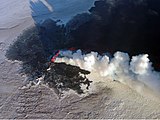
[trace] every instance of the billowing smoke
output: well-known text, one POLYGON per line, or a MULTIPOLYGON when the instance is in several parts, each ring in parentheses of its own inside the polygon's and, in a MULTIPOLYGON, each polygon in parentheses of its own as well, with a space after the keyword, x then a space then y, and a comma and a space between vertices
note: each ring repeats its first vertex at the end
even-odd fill
POLYGON ((69 43, 71 47, 75 47, 84 50, 88 49, 94 51, 98 51, 100 54, 107 51, 113 54, 117 51, 127 52, 130 56, 134 56, 140 54, 148 54, 150 59, 153 63, 154 68, 159 71, 160 67, 160 53, 159 55, 160 48, 158 42, 160 38, 160 33, 159 35, 160 27, 160 0, 99 0, 94 3, 95 6, 89 10, 90 14, 80 14, 76 16, 66 24, 67 31, 67 35, 69 36, 71 42, 69 43))
MULTIPOLYGON (((112 54, 118 51, 127 52, 130 56, 134 56, 140 54, 148 54, 149 58, 152 62, 155 69, 160 71, 160 52, 159 54, 160 48, 158 42, 160 38, 159 30, 160 31, 160 0, 98 0, 94 2, 94 6, 90 8, 83 8, 83 3, 80 8, 74 4, 74 6, 71 2, 76 3, 71 0, 68 4, 74 8, 82 11, 71 15, 72 12, 67 12, 68 14, 63 10, 59 10, 59 7, 54 2, 48 1, 48 3, 52 4, 54 8, 53 15, 48 18, 54 18, 54 20, 46 20, 39 26, 40 32, 41 41, 45 50, 48 54, 52 55, 54 49, 65 49, 73 47, 83 50, 88 51, 96 51, 100 53, 103 53, 107 51, 112 54), (63 23, 68 17, 69 17, 69 21, 63 23), (62 17, 58 18, 59 14, 66 17, 62 17), (58 10, 56 13, 56 7, 58 10)), ((37 14, 37 6, 45 0, 33 0, 35 4, 31 3, 32 12, 35 22, 39 25, 37 14), (37 1, 42 1, 40 2, 35 2, 37 1)), ((67 7, 66 10, 67 11, 71 9, 70 7, 67 7)), ((62 8, 66 5, 62 4, 62 8)), ((60 4, 57 0, 58 5, 60 4)))
POLYGON ((100 55, 96 52, 92 52, 87 54, 83 54, 81 50, 77 50, 76 52, 68 51, 69 50, 66 51, 61 51, 60 53, 60 57, 56 59, 56 62, 65 62, 65 63, 73 65, 78 66, 83 69, 89 70, 92 73, 90 74, 95 73, 100 77, 106 78, 106 80, 109 79, 115 80, 127 85, 138 92, 142 94, 147 93, 147 90, 156 93, 158 96, 160 89, 160 73, 155 71, 152 67, 152 64, 149 59, 147 54, 137 55, 139 56, 134 56, 130 59, 128 53, 118 52, 115 53, 113 58, 110 58, 107 54, 105 55, 100 55))

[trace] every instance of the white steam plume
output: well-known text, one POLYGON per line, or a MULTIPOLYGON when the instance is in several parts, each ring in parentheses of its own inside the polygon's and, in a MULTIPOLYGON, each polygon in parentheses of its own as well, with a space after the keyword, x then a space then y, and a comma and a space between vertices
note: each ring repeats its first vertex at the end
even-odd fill
MULTIPOLYGON (((88 70, 92 73, 96 73, 101 77, 110 78, 114 80, 119 81, 122 83, 127 85, 138 92, 142 94, 148 92, 147 89, 157 94, 159 94, 160 88, 160 73, 153 70, 152 65, 152 64, 149 60, 148 55, 146 54, 135 56, 134 55, 130 61, 129 54, 121 52, 117 52, 115 53, 113 58, 111 59, 106 55, 101 56, 96 52, 92 52, 88 54, 83 54, 81 50, 77 50, 76 52, 68 51, 61 51, 60 54, 62 57, 57 58, 55 62, 65 62, 65 63, 73 65, 78 66, 83 69, 88 70)), ((95 82, 97 81, 92 81, 95 82)))

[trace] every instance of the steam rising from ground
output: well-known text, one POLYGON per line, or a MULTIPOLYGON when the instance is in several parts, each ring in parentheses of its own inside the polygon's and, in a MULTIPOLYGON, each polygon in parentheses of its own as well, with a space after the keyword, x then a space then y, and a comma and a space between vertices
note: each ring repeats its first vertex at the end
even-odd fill
POLYGON ((64 62, 68 64, 79 66, 80 68, 85 69, 91 71, 91 74, 95 73, 102 78, 110 79, 115 80, 127 85, 138 92, 142 94, 149 92, 149 91, 158 94, 158 91, 160 91, 160 73, 155 71, 154 70, 150 61, 147 54, 137 55, 139 56, 134 56, 130 59, 128 53, 118 52, 115 53, 113 58, 110 58, 107 54, 105 55, 100 55, 96 52, 92 52, 87 54, 83 54, 81 50, 77 50, 76 52, 68 51, 61 51, 60 56, 62 56, 58 58, 57 57, 56 62, 64 62))

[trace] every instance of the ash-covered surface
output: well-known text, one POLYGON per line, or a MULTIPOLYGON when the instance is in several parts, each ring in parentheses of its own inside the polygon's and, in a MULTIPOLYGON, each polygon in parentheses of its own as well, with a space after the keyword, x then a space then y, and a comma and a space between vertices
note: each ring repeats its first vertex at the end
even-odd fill
POLYGON ((47 62, 47 58, 44 52, 43 47, 40 41, 40 38, 38 29, 35 27, 33 27, 25 31, 19 36, 18 37, 12 45, 10 45, 10 46, 6 53, 7 58, 11 60, 15 60, 22 61, 22 67, 21 71, 22 73, 27 75, 31 79, 33 80, 34 79, 41 76, 47 67, 47 64, 44 64, 47 62))
MULTIPOLYGON (((64 63, 50 63, 50 59, 51 51, 53 52, 55 47, 58 43, 58 42, 52 39, 51 38, 52 38, 57 39, 53 37, 52 36, 49 40, 53 40, 54 41, 43 42, 43 40, 47 40, 47 39, 48 38, 43 39, 44 36, 42 32, 42 28, 40 28, 34 27, 27 30, 21 35, 17 38, 17 39, 9 48, 6 55, 9 59, 14 60, 18 60, 23 62, 22 65, 21 73, 26 75, 28 76, 28 80, 32 81, 36 81, 35 80, 43 75, 45 76, 44 81, 58 93, 56 94, 61 94, 61 91, 72 89, 76 91, 78 93, 84 93, 81 89, 81 84, 87 84, 87 90, 91 82, 85 76, 86 75, 90 73, 89 71, 83 70, 78 67, 69 65, 67 65, 64 63), (85 77, 80 76, 80 73, 84 75, 84 76, 85 77), (56 44, 51 44, 48 47, 49 43, 54 43, 56 44), (48 72, 47 69, 50 68, 48 72), (50 49, 53 48, 52 50, 50 49)), ((53 32, 54 34, 53 29, 49 31, 45 34, 53 35, 54 37, 53 32), (51 32, 52 31, 52 33, 48 33, 51 32)), ((48 24, 54 23, 54 22, 50 20, 48 24)))
POLYGON ((83 70, 76 66, 68 65, 64 63, 52 63, 50 66, 50 70, 46 72, 44 79, 44 82, 48 84, 50 87, 55 89, 57 93, 57 94, 61 94, 61 91, 66 91, 70 89, 74 90, 78 93, 81 94, 83 93, 83 89, 82 91, 81 86, 82 84, 86 85, 86 89, 89 89, 89 87, 92 81, 88 80, 86 77, 86 75, 90 74, 90 72, 85 70, 83 70))

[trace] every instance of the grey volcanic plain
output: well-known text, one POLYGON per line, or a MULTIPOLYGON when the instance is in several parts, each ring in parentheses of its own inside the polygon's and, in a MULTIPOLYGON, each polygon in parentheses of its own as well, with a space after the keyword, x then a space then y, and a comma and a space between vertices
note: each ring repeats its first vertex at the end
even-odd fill
MULTIPOLYGON (((6 56, 7 51, 11 45, 15 43, 17 37, 25 30, 32 27, 36 26, 37 23, 43 22, 44 18, 50 18, 50 16, 53 16, 53 20, 56 15, 62 20, 59 24, 65 23, 72 17, 77 14, 84 13, 89 9, 94 6, 94 0, 89 0, 83 7, 85 0, 83 2, 79 2, 76 0, 73 2, 69 0, 54 0, 52 4, 52 0, 48 0, 51 6, 53 5, 53 12, 52 10, 41 2, 45 0, 31 0, 33 1, 25 0, 1 0, 0 3, 0 119, 26 119, 24 118, 32 119, 59 119, 57 118, 66 119, 103 119, 107 118, 111 119, 115 118, 120 119, 152 119, 156 118, 160 119, 160 105, 159 96, 153 95, 151 91, 134 83, 132 84, 137 88, 135 89, 118 81, 114 81, 108 78, 100 77, 95 73, 90 74, 89 78, 94 81, 94 86, 90 85, 92 89, 89 90, 88 94, 84 94, 78 95, 75 91, 71 90, 66 91, 60 96, 55 92, 57 91, 44 84, 29 85, 28 78, 27 74, 22 74, 21 71, 23 62, 16 60, 9 60, 6 56), (40 7, 45 9, 36 9, 37 2, 40 7), (62 9, 63 12, 65 9, 65 16, 62 14, 60 14, 62 9), (59 1, 63 2, 64 6, 63 7, 59 1), (74 9, 76 5, 78 9, 74 9), (36 11, 33 15, 33 10, 36 11)), ((154 11, 156 10, 150 10, 150 14, 151 14, 155 17, 160 14, 154 11)), ((99 16, 95 16, 97 20, 101 19, 99 16)), ((133 23, 135 21, 129 21, 128 25, 133 23)), ((79 46, 85 49, 85 46, 79 46)), ((95 49, 100 51, 99 48, 95 48, 95 49)), ((90 47, 94 47, 95 43, 90 47)), ((80 31, 84 29, 83 28, 78 30, 80 31)), ((77 36, 73 33, 76 39, 77 36)), ((127 40, 130 37, 126 37, 127 40)), ((94 8, 91 10, 94 11, 94 8)), ((72 29, 74 29, 75 25, 72 29)))

